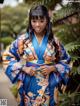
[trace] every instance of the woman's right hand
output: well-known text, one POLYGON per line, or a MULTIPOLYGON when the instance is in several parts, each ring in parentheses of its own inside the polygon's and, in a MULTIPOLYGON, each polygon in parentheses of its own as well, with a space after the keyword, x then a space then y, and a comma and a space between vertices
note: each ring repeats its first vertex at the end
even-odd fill
POLYGON ((28 67, 24 66, 22 69, 25 73, 31 76, 34 76, 36 73, 36 71, 34 67, 28 67))

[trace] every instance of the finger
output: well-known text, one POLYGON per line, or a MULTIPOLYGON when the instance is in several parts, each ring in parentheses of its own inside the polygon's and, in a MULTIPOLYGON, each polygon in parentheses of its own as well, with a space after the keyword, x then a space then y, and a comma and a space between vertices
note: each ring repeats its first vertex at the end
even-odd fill
POLYGON ((45 68, 41 70, 43 71, 40 72, 43 72, 47 70, 45 68))
POLYGON ((46 70, 44 70, 40 73, 45 74, 47 73, 46 70))
POLYGON ((32 71, 32 75, 35 75, 36 74, 35 70, 33 73, 32 71))
POLYGON ((40 66, 41 69, 44 69, 46 67, 44 66, 40 66))
POLYGON ((30 74, 31 72, 31 76, 35 75, 36 73, 36 71, 32 70, 31 70, 30 74))
POLYGON ((44 75, 44 76, 48 74, 46 72, 41 74, 44 75))
POLYGON ((48 70, 49 69, 46 68, 42 69, 41 73, 42 72, 48 72, 48 70))
POLYGON ((36 70, 42 70, 42 68, 40 67, 34 70, 38 71, 36 70))

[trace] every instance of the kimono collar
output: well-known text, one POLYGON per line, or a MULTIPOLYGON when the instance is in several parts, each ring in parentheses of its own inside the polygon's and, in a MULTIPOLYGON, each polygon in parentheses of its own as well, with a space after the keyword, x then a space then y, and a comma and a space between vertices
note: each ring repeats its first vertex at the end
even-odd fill
POLYGON ((36 62, 40 64, 44 63, 44 59, 43 56, 47 46, 48 41, 48 37, 46 33, 46 36, 45 34, 42 40, 41 44, 39 44, 37 39, 35 35, 34 34, 33 32, 33 37, 32 42, 35 52, 36 53, 38 58, 38 62, 36 62))

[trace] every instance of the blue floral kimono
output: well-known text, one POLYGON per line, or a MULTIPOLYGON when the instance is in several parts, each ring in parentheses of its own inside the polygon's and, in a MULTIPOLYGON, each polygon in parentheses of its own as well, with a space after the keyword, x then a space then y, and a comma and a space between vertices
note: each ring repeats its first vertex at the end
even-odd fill
POLYGON ((4 54, 3 59, 4 57, 4 64, 7 64, 6 73, 7 77, 8 76, 12 83, 15 83, 21 81, 22 84, 21 85, 19 88, 19 93, 21 97, 21 101, 20 106, 54 106, 55 104, 54 95, 54 91, 55 87, 57 87, 59 83, 64 82, 62 83, 67 84, 68 80, 68 76, 67 75, 70 71, 70 67, 68 63, 70 62, 70 57, 66 52, 63 46, 63 44, 62 46, 56 38, 55 39, 56 43, 59 45, 60 57, 60 61, 57 63, 55 63, 55 57, 56 53, 54 45, 52 47, 52 43, 50 42, 48 42, 48 38, 47 35, 44 36, 42 41, 40 45, 35 35, 33 33, 33 37, 32 41, 28 39, 28 33, 21 35, 18 39, 13 42, 9 48, 4 54), (43 65, 54 65, 56 69, 56 71, 51 73, 47 76, 43 76, 41 73, 42 70, 39 67, 43 65), (27 74, 26 74, 22 71, 22 67, 25 66, 29 67, 31 66, 36 68, 36 74, 35 76, 31 76, 27 74))

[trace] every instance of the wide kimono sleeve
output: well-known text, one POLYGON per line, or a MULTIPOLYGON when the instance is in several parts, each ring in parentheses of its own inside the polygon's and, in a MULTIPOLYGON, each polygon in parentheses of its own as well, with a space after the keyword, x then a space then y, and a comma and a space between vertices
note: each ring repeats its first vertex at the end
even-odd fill
POLYGON ((58 81, 60 81, 60 79, 65 86, 68 82, 69 78, 69 74, 71 70, 70 61, 71 63, 71 58, 67 52, 66 51, 66 50, 63 45, 59 42, 58 42, 60 54, 60 58, 59 62, 55 64, 56 71, 57 71, 59 76, 58 81))
MULTIPOLYGON (((3 65, 5 69, 5 72, 8 77, 11 81, 13 83, 15 83, 18 79, 19 73, 20 73, 23 66, 21 63, 21 59, 19 58, 21 58, 21 54, 20 54, 18 46, 19 46, 18 43, 19 41, 20 43, 20 39, 15 40, 4 52, 3 55, 3 65)), ((20 47, 20 49, 21 49, 21 48, 20 47)))

